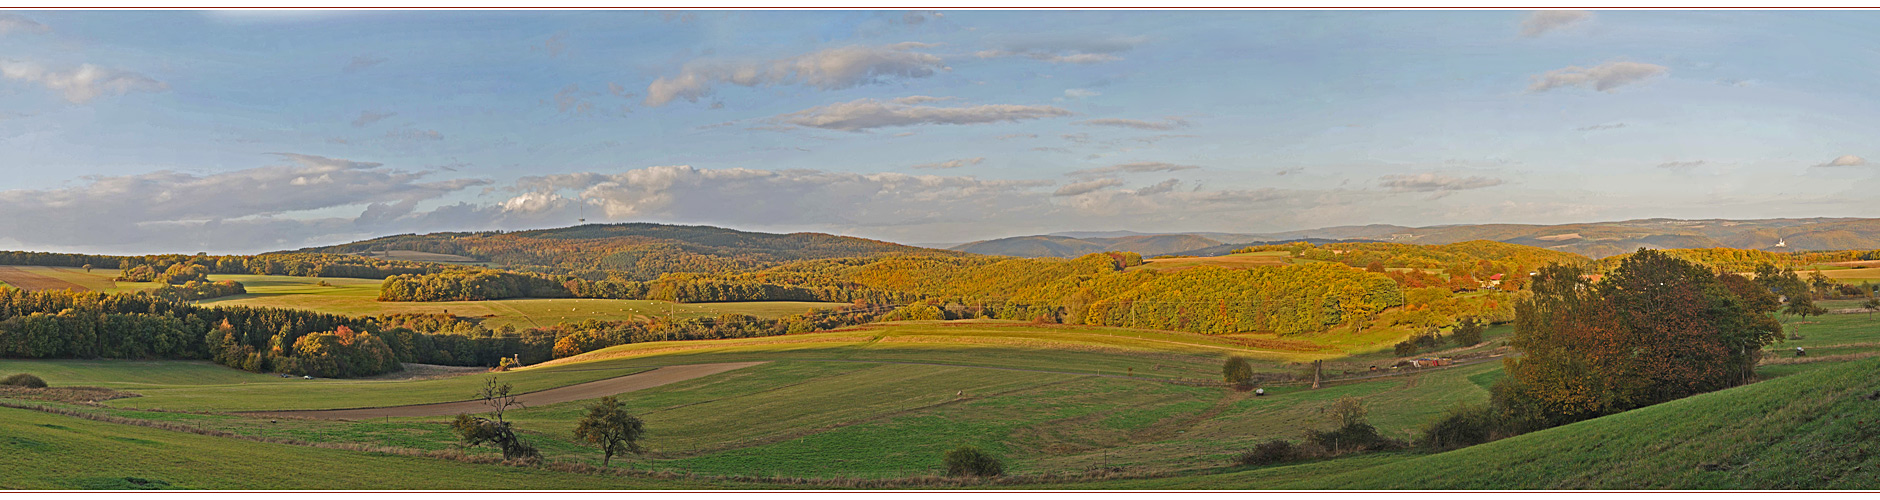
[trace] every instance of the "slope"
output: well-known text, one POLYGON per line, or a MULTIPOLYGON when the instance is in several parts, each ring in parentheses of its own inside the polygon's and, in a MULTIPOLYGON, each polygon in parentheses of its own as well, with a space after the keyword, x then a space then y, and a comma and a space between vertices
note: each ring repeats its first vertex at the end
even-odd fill
POLYGON ((632 223, 624 224, 591 224, 572 227, 512 232, 441 233, 398 235, 339 245, 300 249, 302 253, 368 254, 387 258, 424 253, 428 260, 458 256, 514 270, 565 273, 569 272, 618 273, 637 280, 651 280, 665 273, 684 272, 720 273, 748 271, 795 260, 854 257, 901 253, 946 254, 950 252, 858 238, 815 233, 776 234, 740 231, 717 227, 632 223))

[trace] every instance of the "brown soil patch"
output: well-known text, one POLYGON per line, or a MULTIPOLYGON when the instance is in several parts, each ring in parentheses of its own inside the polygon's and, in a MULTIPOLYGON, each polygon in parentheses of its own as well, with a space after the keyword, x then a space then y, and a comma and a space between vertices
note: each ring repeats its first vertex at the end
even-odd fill
MULTIPOLYGON (((516 397, 527 407, 540 406, 564 402, 596 398, 656 387, 757 365, 765 362, 738 362, 661 367, 651 371, 569 386, 522 394, 516 397)), ((244 412, 248 414, 341 420, 351 420, 388 417, 420 417, 454 415, 462 413, 480 413, 489 409, 481 400, 455 402, 376 408, 325 410, 301 410, 258 412, 244 412)))
POLYGON ((59 279, 45 276, 30 272, 20 266, 0 266, 0 281, 15 287, 29 291, 38 291, 71 289, 81 291, 90 290, 85 286, 59 279))
POLYGON ((139 394, 118 391, 95 387, 63 387, 31 388, 11 386, 0 386, 0 398, 13 398, 48 401, 56 401, 72 403, 94 403, 114 399, 137 397, 139 394))

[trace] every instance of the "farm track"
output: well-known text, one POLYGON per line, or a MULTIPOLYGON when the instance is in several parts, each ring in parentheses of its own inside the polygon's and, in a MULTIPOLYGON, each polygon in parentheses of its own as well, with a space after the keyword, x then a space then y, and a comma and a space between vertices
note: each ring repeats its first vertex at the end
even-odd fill
MULTIPOLYGON (((757 365, 765 361, 670 366, 619 377, 516 395, 517 400, 526 406, 537 406, 602 397, 661 386, 757 365)), ((389 417, 429 417, 482 412, 488 408, 482 400, 388 407, 326 410, 299 410, 244 412, 238 414, 261 416, 277 416, 339 420, 352 420, 389 417)))
POLYGON ((73 289, 80 291, 88 291, 89 288, 79 284, 31 272, 21 266, 0 266, 0 281, 20 289, 30 291, 39 291, 73 289))

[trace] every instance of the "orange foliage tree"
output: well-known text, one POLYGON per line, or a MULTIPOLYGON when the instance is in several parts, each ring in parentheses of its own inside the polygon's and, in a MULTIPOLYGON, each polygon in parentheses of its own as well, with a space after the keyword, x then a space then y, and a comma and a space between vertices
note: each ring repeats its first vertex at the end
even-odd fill
POLYGON ((1737 276, 1713 274, 1709 267, 1652 250, 1641 250, 1622 261, 1597 284, 1591 283, 1579 267, 1555 265, 1542 268, 1532 283, 1533 296, 1516 304, 1516 330, 1511 342, 1524 356, 1504 361, 1510 377, 1496 392, 1506 406, 1538 410, 1534 417, 1550 425, 1599 416, 1747 382, 1762 347, 1780 339, 1781 326, 1770 316, 1775 304, 1769 291, 1737 276))

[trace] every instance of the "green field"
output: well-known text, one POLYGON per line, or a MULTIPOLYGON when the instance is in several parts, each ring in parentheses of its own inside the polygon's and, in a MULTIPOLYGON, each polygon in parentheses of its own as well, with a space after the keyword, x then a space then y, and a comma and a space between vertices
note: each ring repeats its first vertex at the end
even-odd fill
POLYGON ((1200 488, 1342 489, 1872 489, 1880 486, 1880 455, 1875 449, 1880 439, 1880 359, 1831 365, 1796 375, 1697 396, 1441 454, 1349 459, 1204 477, 1096 483, 1088 487, 1177 489, 1200 488))
MULTIPOLYGON (((1227 389, 1171 384, 1169 380, 1216 380, 1221 359, 1231 352, 1261 356, 1222 339, 1190 334, 1102 328, 1047 327, 1004 322, 918 322, 877 325, 845 331, 755 339, 650 343, 610 348, 580 359, 498 374, 523 392, 638 372, 657 366, 743 360, 773 360, 767 364, 622 395, 624 401, 648 422, 652 453, 635 467, 718 475, 897 478, 934 474, 938 455, 958 444, 976 444, 1001 454, 1015 473, 1076 473, 1100 466, 1133 471, 1205 471, 1217 469, 1254 443, 1324 425, 1323 406, 1340 396, 1364 397, 1381 429, 1400 438, 1456 401, 1485 401, 1487 393, 1471 377, 1499 370, 1496 362, 1332 386, 1315 392, 1298 385, 1270 387, 1266 398, 1227 389)), ((483 381, 481 375, 422 381, 363 381, 279 379, 226 370, 222 377, 197 374, 217 366, 191 362, 148 362, 132 368, 111 368, 112 361, 0 361, 0 373, 32 370, 56 385, 98 385, 141 393, 144 397, 111 400, 100 411, 127 417, 171 421, 254 436, 438 450, 454 441, 439 418, 397 418, 358 422, 282 420, 277 423, 249 417, 144 410, 223 411, 381 406, 467 399, 483 381), (168 373, 162 383, 123 380, 138 373, 168 373)), ((585 401, 516 410, 510 414, 552 459, 594 462, 599 456, 567 437, 585 401)), ((1280 357, 1258 363, 1261 371, 1291 373, 1294 368, 1280 357)))
POLYGON ((702 489, 715 487, 705 483, 561 473, 542 469, 468 464, 435 459, 253 442, 99 422, 32 411, 0 407, 0 483, 0 487, 24 489, 462 489, 613 489, 658 488, 702 489))
MULTIPOLYGON (((449 313, 457 316, 482 319, 482 324, 493 329, 509 326, 517 328, 544 327, 566 322, 593 319, 614 321, 653 317, 696 318, 731 313, 773 318, 842 305, 837 303, 803 302, 750 302, 683 304, 646 300, 578 299, 518 299, 490 301, 429 302, 377 302, 381 280, 257 275, 209 275, 211 281, 233 280, 242 283, 248 294, 199 301, 204 305, 219 305, 300 309, 351 316, 369 316, 406 313, 431 314, 449 313)), ((27 272, 68 281, 96 291, 137 291, 158 287, 155 283, 112 282, 118 271, 100 269, 87 273, 78 268, 22 267, 27 272)))
MULTIPOLYGON (((629 344, 495 375, 527 392, 684 364, 762 360, 768 363, 620 395, 647 424, 649 454, 624 460, 635 469, 699 475, 711 484, 649 482, 534 469, 511 471, 537 488, 772 487, 726 477, 903 479, 938 474, 940 454, 962 444, 975 444, 1004 458, 1009 472, 1022 477, 1094 471, 1171 478, 1020 485, 1055 488, 1509 488, 1756 487, 1873 485, 1840 476, 1798 476, 1797 468, 1767 463, 1818 460, 1871 470, 1873 458, 1837 445, 1858 440, 1844 416, 1874 408, 1851 391, 1874 391, 1876 360, 1812 359, 1763 367, 1766 382, 1443 454, 1395 452, 1263 468, 1234 467, 1231 457, 1271 438, 1299 440, 1305 430, 1331 426, 1324 409, 1338 397, 1358 397, 1381 432, 1405 440, 1456 403, 1483 403, 1502 369, 1497 361, 1348 381, 1332 380, 1316 391, 1299 382, 1269 385, 1263 398, 1211 384, 1227 354, 1253 358, 1258 373, 1300 375, 1304 361, 1329 355, 1326 351, 1261 348, 1237 338, 1175 332, 979 321, 881 323, 820 333, 746 339, 629 344), (1715 457, 1733 473, 1700 472, 1695 457, 1715 457), (1635 461, 1649 463, 1634 474, 1621 469, 1635 461)), ((142 394, 96 406, 35 402, 112 416, 183 425, 259 438, 444 452, 455 448, 444 417, 377 418, 358 422, 259 417, 220 412, 403 405, 471 399, 485 374, 426 380, 303 380, 244 373, 203 362, 166 361, 0 360, 0 373, 35 372, 56 386, 93 385, 142 394)), ((97 423, 54 415, 24 413, 26 424, 0 423, 0 444, 52 464, 83 463, 113 436, 155 442, 193 456, 263 461, 262 453, 312 453, 329 460, 378 465, 424 479, 382 479, 409 488, 505 486, 442 486, 441 480, 483 467, 435 459, 269 445, 97 423), (39 437, 19 429, 43 423, 88 431, 39 437)), ((4 484, 31 487, 127 487, 122 477, 158 478, 176 487, 351 488, 355 479, 256 479, 243 467, 114 461, 98 475, 34 466, 4 484)), ((570 437, 587 400, 513 410, 508 414, 550 460, 599 465, 600 454, 570 437)), ((1810 318, 1803 342, 1824 355, 1880 352, 1880 318, 1851 314, 1810 318)), ((1334 376, 1396 359, 1377 351, 1348 355, 1334 349, 1327 370, 1334 376)), ((1498 325, 1481 346, 1443 350, 1439 355, 1494 352, 1510 330, 1498 325)))

